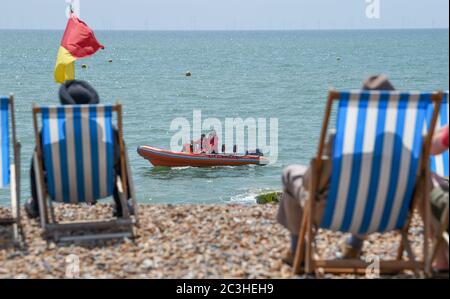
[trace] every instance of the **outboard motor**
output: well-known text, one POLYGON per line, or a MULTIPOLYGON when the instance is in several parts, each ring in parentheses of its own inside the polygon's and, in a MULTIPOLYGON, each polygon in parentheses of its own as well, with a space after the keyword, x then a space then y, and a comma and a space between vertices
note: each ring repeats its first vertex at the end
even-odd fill
POLYGON ((261 157, 265 155, 260 151, 261 150, 257 148, 255 151, 246 151, 246 155, 258 156, 261 157))

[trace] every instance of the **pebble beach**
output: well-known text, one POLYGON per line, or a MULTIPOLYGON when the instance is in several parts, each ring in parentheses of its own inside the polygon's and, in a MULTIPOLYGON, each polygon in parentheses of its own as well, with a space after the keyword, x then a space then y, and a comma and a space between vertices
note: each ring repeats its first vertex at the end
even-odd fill
MULTIPOLYGON (((114 240, 75 244, 55 244, 44 240, 38 222, 23 215, 22 224, 24 228, 25 244, 22 248, 6 247, 0 248, 0 278, 66 278, 67 256, 75 255, 79 260, 79 278, 125 278, 129 279, 138 278, 200 279, 205 278, 303 278, 293 275, 291 267, 281 262, 290 244, 288 231, 276 223, 277 204, 265 205, 141 205, 139 209, 140 225, 135 240, 114 240)), ((112 206, 105 204, 93 206, 57 206, 56 215, 58 219, 96 219, 112 217, 112 206)), ((374 254, 384 258, 395 258, 399 237, 395 232, 381 236, 374 233, 365 243, 365 254, 374 254)), ((339 250, 338 246, 343 234, 320 231, 316 243, 319 256, 332 259, 339 250)), ((421 259, 422 225, 416 215, 410 233, 410 238, 417 256, 421 259)), ((316 274, 317 278, 365 278, 357 275, 336 276, 321 273, 320 268, 316 274)), ((413 273, 403 273, 389 278, 414 278, 413 273)), ((0 217, 9 211, 0 207, 0 217)))

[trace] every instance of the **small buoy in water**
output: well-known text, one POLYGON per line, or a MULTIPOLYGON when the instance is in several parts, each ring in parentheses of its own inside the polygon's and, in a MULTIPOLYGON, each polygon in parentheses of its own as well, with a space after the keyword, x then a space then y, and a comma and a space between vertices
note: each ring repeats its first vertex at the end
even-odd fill
POLYGON ((108 62, 111 63, 114 61, 111 59, 109 59, 108 62))
POLYGON ((185 75, 187 76, 185 77, 189 77, 193 75, 192 74, 190 71, 187 71, 185 75))
POLYGON ((83 69, 87 69, 88 65, 87 67, 87 64, 82 64, 81 67, 83 69))
POLYGON ((341 61, 341 57, 337 57, 337 61, 341 61))

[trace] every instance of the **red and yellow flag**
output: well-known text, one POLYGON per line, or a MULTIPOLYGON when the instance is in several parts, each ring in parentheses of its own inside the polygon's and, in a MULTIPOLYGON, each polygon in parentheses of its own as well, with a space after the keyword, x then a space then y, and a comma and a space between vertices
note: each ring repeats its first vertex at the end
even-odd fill
POLYGON ((77 59, 89 57, 96 53, 100 49, 104 49, 104 46, 99 43, 95 37, 93 31, 84 22, 77 18, 75 14, 72 13, 70 17, 59 49, 54 73, 55 81, 59 83, 63 83, 67 80, 71 80, 75 79, 75 70, 74 63, 77 59))

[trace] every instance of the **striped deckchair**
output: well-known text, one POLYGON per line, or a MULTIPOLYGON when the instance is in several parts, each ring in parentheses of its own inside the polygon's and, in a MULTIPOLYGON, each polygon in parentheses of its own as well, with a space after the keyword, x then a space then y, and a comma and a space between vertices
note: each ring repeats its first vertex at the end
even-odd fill
MULTIPOLYGON (((449 236, 447 231, 449 220, 449 208, 447 204, 446 210, 442 213, 442 217, 440 220, 439 226, 435 234, 436 237, 433 240, 432 248, 428 263, 427 273, 431 274, 431 267, 440 246, 446 245, 448 249, 449 243, 449 236)), ((431 156, 430 162, 431 172, 448 179, 449 175, 449 150, 437 156, 431 156)), ((449 124, 449 105, 448 100, 449 92, 447 91, 444 95, 443 101, 442 101, 438 119, 436 126, 436 131, 449 124)), ((427 128, 429 128, 432 120, 433 108, 430 104, 427 120, 427 128)))
MULTIPOLYGON (((400 231, 402 236, 401 248, 405 248, 408 254, 408 260, 403 260, 403 249, 398 251, 398 260, 380 261, 380 272, 412 269, 417 273, 424 267, 424 263, 416 260, 407 237, 413 207, 417 199, 415 193, 416 186, 424 187, 426 181, 429 149, 431 136, 422 137, 429 103, 440 105, 442 94, 420 93, 408 93, 384 91, 356 91, 344 92, 330 91, 317 155, 311 162, 312 177, 309 188, 310 194, 302 221, 294 264, 295 273, 302 272, 302 262, 306 273, 310 274, 320 267, 326 272, 364 272, 370 264, 359 259, 351 260, 313 260, 313 242, 318 228, 357 234, 382 233, 392 231, 400 231), (317 196, 317 183, 320 179, 323 162, 324 145, 331 113, 337 101, 337 120, 335 141, 333 145, 332 170, 326 207, 324 211, 322 222, 316 226, 313 222, 311 215, 315 215, 315 200, 317 196)), ((436 125, 437 109, 433 115, 432 128, 436 125)), ((427 252, 427 238, 424 238, 424 257, 427 252)), ((428 201, 428 196, 422 191, 423 200, 428 201)))
POLYGON ((37 148, 34 159, 36 175, 36 181, 41 219, 41 224, 46 236, 62 242, 95 239, 103 239, 127 237, 134 237, 134 225, 138 222, 136 217, 130 215, 124 194, 130 193, 136 216, 137 207, 130 169, 123 140, 121 105, 90 105, 33 107, 33 114, 37 148), (52 203, 80 204, 84 203, 91 204, 98 200, 111 196, 115 183, 118 189, 124 214, 123 218, 106 221, 86 222, 76 223, 72 222, 56 223, 52 203), (115 176, 114 165, 114 140, 113 113, 117 114, 121 166, 122 172, 120 176, 115 176), (88 231, 109 230, 109 233, 72 234, 67 237, 67 232, 80 231, 88 231), (38 126, 38 114, 42 115, 42 130, 38 126), (46 174, 44 180, 44 169, 46 174))
POLYGON ((12 226, 13 238, 14 243, 19 244, 21 235, 20 214, 20 144, 16 138, 16 131, 14 113, 14 98, 12 94, 8 97, 0 97, 0 188, 10 188, 11 212, 11 216, 6 219, 0 219, 0 225, 5 226, 12 226), (13 155, 13 159, 10 158, 11 146, 12 142, 13 155))

